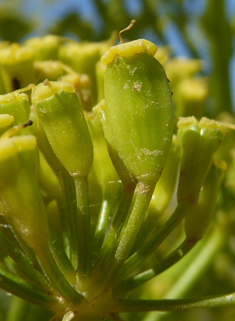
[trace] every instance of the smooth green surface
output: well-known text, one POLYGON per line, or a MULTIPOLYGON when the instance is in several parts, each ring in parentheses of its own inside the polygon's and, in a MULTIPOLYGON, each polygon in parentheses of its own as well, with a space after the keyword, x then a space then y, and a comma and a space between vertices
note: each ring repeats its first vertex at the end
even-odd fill
POLYGON ((157 181, 165 164, 171 143, 173 131, 173 112, 170 91, 164 69, 154 57, 145 53, 128 57, 129 58, 116 57, 112 63, 107 66, 104 78, 105 104, 105 111, 108 123, 119 154, 131 174, 140 181, 151 183, 157 181))

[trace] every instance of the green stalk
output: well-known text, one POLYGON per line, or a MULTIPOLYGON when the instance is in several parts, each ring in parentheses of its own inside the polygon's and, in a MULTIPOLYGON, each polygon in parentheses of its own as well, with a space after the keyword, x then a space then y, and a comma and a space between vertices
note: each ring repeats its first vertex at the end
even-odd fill
POLYGON ((120 190, 119 183, 115 182, 113 183, 117 185, 116 188, 110 190, 108 186, 103 192, 103 199, 99 215, 97 222, 96 228, 93 241, 93 254, 97 255, 104 241, 108 226, 110 218, 114 216, 117 211, 119 199, 120 190))
POLYGON ((76 190, 77 208, 77 224, 78 232, 77 236, 78 252, 78 266, 77 271, 79 278, 83 279, 90 275, 91 269, 91 260, 90 237, 90 220, 89 205, 88 182, 87 178, 75 177, 74 180, 76 190))
MULTIPOLYGON (((223 245, 225 240, 223 235, 226 235, 225 230, 220 231, 216 226, 214 231, 209 233, 202 241, 198 243, 196 247, 180 262, 175 266, 174 270, 171 271, 175 274, 168 276, 175 280, 176 273, 181 276, 176 280, 167 293, 165 293, 164 298, 169 299, 175 297, 182 297, 188 293, 194 284, 198 281, 200 277, 205 271, 208 267, 215 255, 223 245), (210 249, 210 251, 207 250, 210 249)), ((160 321, 165 314, 159 314, 158 317, 154 316, 154 321, 160 321)), ((151 313, 143 320, 146 321, 152 320, 151 313)))
POLYGON ((56 234, 52 226, 49 221, 50 241, 50 248, 56 262, 61 271, 68 281, 73 285, 75 285, 76 281, 76 274, 71 262, 68 258, 66 254, 62 245, 58 239, 56 234))
POLYGON ((59 310, 64 307, 64 302, 61 298, 45 294, 35 290, 35 288, 16 276, 4 270, 0 266, 0 287, 7 292, 11 293, 29 302, 37 305, 43 308, 48 309, 54 311, 59 310))
POLYGON ((157 264, 150 269, 128 278, 116 285, 113 291, 114 291, 115 296, 122 296, 137 287, 143 284, 158 275, 172 266, 184 257, 192 248, 196 243, 190 242, 187 241, 189 240, 184 240, 177 248, 168 255, 165 257, 159 260, 157 264))
POLYGON ((210 296, 198 298, 180 299, 175 299, 153 300, 137 300, 119 299, 117 306, 112 309, 112 313, 135 312, 162 311, 179 311, 191 309, 209 308, 234 306, 235 302, 235 293, 230 293, 232 294, 228 294, 220 296, 210 296))
POLYGON ((112 200, 108 201, 106 197, 104 198, 103 198, 100 210, 99 215, 97 222, 96 229, 94 235, 92 250, 93 255, 96 256, 100 249, 103 243, 107 229, 110 217, 111 212, 113 207, 112 204, 112 200))
POLYGON ((25 321, 25 316, 27 315, 29 308, 29 303, 17 297, 13 297, 11 301, 10 308, 7 317, 7 321, 25 321))
POLYGON ((1 233, 0 234, 0 241, 1 247, 17 264, 17 269, 21 269, 28 276, 28 280, 32 279, 32 281, 37 283, 38 287, 44 290, 48 291, 53 292, 53 290, 50 286, 50 285, 41 272, 36 269, 28 257, 18 248, 14 245, 1 233))
POLYGON ((152 233, 152 237, 144 243, 142 247, 138 250, 125 262, 119 275, 119 280, 123 279, 129 275, 129 274, 133 269, 133 267, 137 266, 155 250, 173 230, 183 219, 189 210, 191 208, 187 206, 182 209, 179 205, 171 216, 162 227, 159 228, 156 232, 152 233))
POLYGON ((211 78, 211 95, 214 100, 214 105, 213 116, 217 115, 223 111, 232 113, 232 105, 229 74, 229 64, 233 53, 232 42, 233 33, 225 8, 225 0, 216 1, 216 3, 212 0, 206 0, 206 9, 201 19, 203 29, 209 40, 211 59, 213 68, 211 78))
POLYGON ((134 192, 135 185, 130 186, 124 186, 123 189, 122 196, 119 202, 119 204, 112 224, 109 230, 107 237, 106 237, 100 252, 100 256, 99 256, 97 264, 97 268, 100 266, 102 270, 107 264, 107 261, 110 257, 116 247, 118 238, 121 232, 121 229, 126 219, 129 209, 131 205, 132 199, 134 192))
POLYGON ((96 280, 100 285, 105 280, 106 276, 106 269, 107 265, 110 261, 110 258, 114 251, 117 246, 118 237, 120 236, 122 226, 123 226, 127 216, 132 200, 135 186, 133 183, 131 186, 127 185, 124 185, 121 198, 112 224, 102 246, 100 252, 98 259, 92 273, 93 274, 92 278, 96 280))
POLYGON ((38 246, 36 255, 37 255, 38 260, 43 270, 49 281, 55 290, 56 290, 60 293, 63 298, 71 304, 76 306, 78 304, 84 299, 82 295, 75 290, 73 286, 69 283, 61 271, 58 267, 55 261, 51 252, 50 248, 45 243, 40 246, 38 246))
POLYGON ((48 319, 48 317, 52 316, 52 312, 47 311, 49 310, 42 309, 39 307, 19 298, 15 296, 14 296, 11 301, 9 310, 7 314, 7 320, 5 321, 32 321, 32 315, 33 317, 33 321, 49 320, 48 319))
POLYGON ((181 297, 186 294, 196 281, 209 265, 214 256, 222 246, 224 243, 224 231, 219 230, 215 225, 215 230, 206 237, 204 241, 200 242, 196 248, 195 246, 195 251, 190 252, 188 256, 184 259, 188 261, 182 261, 183 267, 179 265, 180 274, 181 276, 175 283, 171 288, 165 295, 166 298, 181 297))
POLYGON ((14 226, 15 225, 9 225, 10 229, 15 237, 20 246, 26 255, 30 260, 33 264, 34 266, 40 270, 40 267, 36 257, 31 248, 29 248, 25 241, 22 238, 14 226))
POLYGON ((77 209, 76 208, 76 194, 74 182, 70 174, 65 170, 65 169, 61 171, 63 181, 65 197, 66 199, 66 203, 67 217, 65 218, 68 230, 66 231, 66 235, 68 235, 69 245, 69 253, 70 259, 75 270, 78 264, 78 240, 77 242, 78 234, 77 209))
POLYGON ((114 253, 113 253, 105 270, 106 278, 105 284, 102 284, 102 286, 109 286, 113 283, 116 276, 118 272, 127 258, 131 250, 144 218, 155 187, 155 184, 150 185, 145 183, 139 182, 136 187, 134 196, 133 205, 129 212, 129 214, 124 225, 121 230, 120 236, 119 236, 116 249, 114 253))
POLYGON ((135 196, 133 207, 131 211, 130 216, 126 225, 122 229, 120 236, 120 240, 115 254, 115 262, 117 262, 117 268, 119 271, 119 268, 127 258, 130 252, 140 228, 147 210, 150 201, 156 184, 149 185, 141 182, 139 182, 136 187, 135 193, 134 198, 135 196))

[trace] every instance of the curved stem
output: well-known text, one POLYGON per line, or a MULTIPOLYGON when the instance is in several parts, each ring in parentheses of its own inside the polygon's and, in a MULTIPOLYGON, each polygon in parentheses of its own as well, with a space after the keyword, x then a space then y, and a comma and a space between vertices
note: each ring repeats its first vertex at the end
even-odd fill
POLYGON ((63 274, 66 278, 72 285, 76 285, 76 273, 73 267, 71 262, 67 256, 64 250, 64 248, 57 236, 52 225, 49 221, 50 237, 50 248, 53 256, 58 266, 63 274))
POLYGON ((93 274, 92 278, 98 281, 96 282, 102 283, 106 276, 106 268, 111 256, 115 249, 117 245, 118 236, 120 235, 122 226, 123 226, 131 204, 135 187, 135 184, 130 186, 128 185, 124 185, 121 198, 114 218, 111 226, 105 239, 100 251, 98 259, 95 265, 93 270, 93 274))
POLYGON ((64 307, 64 304, 60 297, 51 296, 49 292, 48 295, 47 295, 38 291, 35 291, 35 288, 22 280, 16 276, 4 270, 0 267, 0 287, 4 290, 17 296, 29 302, 37 305, 43 308, 48 309, 54 311, 59 310, 64 307))
POLYGON ((120 183, 115 182, 116 186, 117 187, 110 189, 107 185, 107 187, 103 192, 103 199, 99 215, 97 222, 95 233, 93 239, 93 252, 92 256, 96 257, 98 254, 101 248, 104 241, 105 237, 108 227, 110 218, 114 217, 115 214, 117 210, 118 205, 120 198, 120 183))
POLYGON ((139 264, 153 252, 163 241, 173 230, 183 219, 187 213, 189 209, 188 207, 182 209, 179 205, 171 216, 165 223, 162 227, 161 227, 154 233, 152 233, 152 237, 147 241, 145 242, 143 246, 130 257, 124 264, 121 271, 120 270, 119 278, 120 280, 125 278, 132 271, 133 267, 139 264))
POLYGON ((220 296, 211 296, 199 298, 179 299, 150 300, 137 300, 119 299, 117 306, 112 309, 112 313, 132 312, 136 312, 159 311, 178 311, 183 310, 204 308, 234 306, 235 304, 235 293, 230 293, 232 294, 228 294, 220 296))
MULTIPOLYGON (((106 263, 105 276, 105 281, 102 277, 101 280, 97 279, 97 284, 100 284, 100 287, 105 287, 109 286, 113 283, 117 276, 118 272, 127 258, 131 250, 144 218, 155 187, 155 183, 151 185, 139 182, 136 187, 133 200, 132 205, 129 210, 126 220, 120 232, 120 236, 116 242, 117 245, 115 250, 112 254, 110 260, 106 263)), ((101 272, 101 276, 103 276, 105 272, 101 272)))
POLYGON ((50 249, 48 245, 43 243, 40 247, 38 246, 36 255, 41 266, 46 276, 53 287, 56 290, 61 294, 61 296, 71 304, 77 306, 84 298, 80 293, 75 290, 73 286, 69 283, 57 265, 54 259, 50 249))
POLYGON ((196 243, 197 242, 188 242, 188 240, 184 240, 177 248, 168 255, 162 259, 159 260, 157 264, 150 269, 131 277, 130 277, 119 283, 115 286, 113 292, 115 296, 121 296, 137 287, 141 285, 158 275, 172 266, 185 256, 192 248, 196 243))
POLYGON ((218 228, 218 226, 213 226, 213 230, 207 234, 203 240, 199 242, 195 248, 185 257, 184 261, 180 262, 177 268, 179 272, 180 277, 176 280, 168 292, 163 296, 166 298, 181 297, 185 295, 206 269, 215 255, 224 244, 226 235, 225 230, 218 228))
MULTIPOLYGON (((177 297, 179 298, 187 294, 192 287, 195 283, 205 271, 208 266, 215 255, 224 244, 226 234, 224 230, 217 226, 213 226, 213 231, 206 235, 195 247, 183 260, 176 265, 174 271, 172 275, 168 275, 174 282, 168 292, 163 295, 167 299, 177 297), (177 280, 175 277, 176 273, 181 276, 177 280)), ((154 315, 154 320, 157 321, 164 319, 165 313, 160 313, 162 314, 154 315)), ((149 312, 144 319, 145 321, 150 320, 153 312, 149 312)))
POLYGON ((0 241, 1 247, 17 264, 17 270, 18 268, 21 270, 27 275, 27 280, 24 281, 27 281, 32 280, 33 282, 37 282, 38 286, 45 291, 45 290, 54 292, 49 283, 42 273, 35 268, 33 264, 27 256, 18 248, 14 245, 0 232, 0 241))

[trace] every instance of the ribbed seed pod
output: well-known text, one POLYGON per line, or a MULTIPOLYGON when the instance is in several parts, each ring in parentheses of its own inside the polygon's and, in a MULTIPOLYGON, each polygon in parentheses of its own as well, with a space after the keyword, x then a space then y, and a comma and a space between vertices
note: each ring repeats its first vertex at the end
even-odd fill
POLYGON ((36 108, 39 120, 43 127, 49 141, 57 157, 73 178, 74 176, 86 177, 89 173, 91 168, 93 156, 93 151, 92 144, 88 129, 79 100, 76 94, 73 86, 65 82, 45 82, 44 84, 40 84, 32 90, 32 101, 36 108))

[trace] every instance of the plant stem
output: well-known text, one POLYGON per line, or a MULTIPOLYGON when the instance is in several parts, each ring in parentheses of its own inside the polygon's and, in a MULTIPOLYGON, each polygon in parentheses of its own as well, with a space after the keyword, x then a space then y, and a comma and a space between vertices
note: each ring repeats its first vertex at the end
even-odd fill
POLYGON ((60 310, 64 305, 63 300, 60 298, 42 293, 38 291, 35 291, 35 287, 32 286, 25 282, 20 278, 0 268, 0 285, 2 289, 19 297, 29 302, 37 305, 43 308, 56 311, 56 310, 60 310))
POLYGON ((116 184, 116 188, 114 188, 110 189, 108 186, 103 192, 103 199, 99 215, 93 240, 93 250, 92 252, 94 256, 98 256, 97 255, 104 241, 110 219, 114 216, 117 210, 118 205, 120 198, 120 187, 120 183, 116 182, 113 182, 113 184, 116 184))
POLYGON ((58 266, 63 274, 66 278, 72 285, 76 285, 76 274, 71 262, 68 258, 64 250, 63 246, 58 239, 53 227, 49 221, 50 239, 50 246, 51 252, 58 266))
POLYGON ((136 187, 133 200, 133 205, 130 209, 125 222, 121 230, 120 235, 118 239, 116 250, 112 255, 109 261, 105 271, 106 275, 105 281, 101 286, 110 286, 114 281, 116 277, 118 272, 123 264, 127 258, 130 252, 140 228, 147 210, 150 201, 155 187, 155 183, 151 185, 139 182, 136 187))
POLYGON ((192 248, 196 243, 186 241, 185 239, 177 248, 168 255, 162 259, 158 260, 158 263, 150 269, 143 272, 134 276, 128 278, 116 285, 113 291, 114 291, 115 296, 122 296, 137 287, 148 281, 158 275, 172 266, 185 256, 192 248))
POLYGON ((1 233, 0 234, 0 243, 2 248, 17 264, 19 269, 21 269, 28 276, 28 280, 24 280, 28 282, 30 278, 34 281, 32 282, 37 282, 38 286, 44 290, 50 291, 54 292, 50 285, 48 281, 45 278, 43 274, 34 267, 32 263, 29 259, 20 249, 15 246, 1 233))
POLYGON ((202 240, 195 249, 191 252, 189 254, 185 259, 187 262, 182 261, 182 265, 184 262, 184 272, 182 273, 182 266, 179 268, 181 272, 181 276, 164 296, 165 298, 180 297, 186 294, 196 281, 209 265, 215 254, 221 248, 224 243, 224 234, 223 236, 224 231, 219 230, 215 225, 215 230, 202 240))
POLYGON ((54 259, 50 249, 48 245, 46 244, 40 244, 42 245, 38 246, 36 255, 41 266, 43 270, 49 281, 55 290, 57 290, 65 300, 66 300, 71 304, 76 306, 77 305, 82 301, 83 301, 84 297, 74 289, 74 288, 67 280, 61 271, 58 267, 54 259))
POLYGON ((117 245, 117 241, 119 236, 121 232, 121 229, 124 223, 130 207, 131 205, 133 195, 135 187, 134 183, 133 185, 129 186, 130 185, 124 185, 121 198, 112 224, 107 235, 101 248, 99 257, 93 270, 93 274, 92 278, 98 281, 96 282, 102 283, 106 277, 106 268, 111 256, 115 249, 117 245))
POLYGON ((220 296, 211 296, 198 298, 182 299, 175 299, 153 300, 137 300, 119 299, 116 307, 112 309, 112 313, 135 312, 160 311, 179 311, 191 309, 207 308, 214 307, 219 307, 234 306, 235 302, 235 293, 230 293, 232 294, 228 294, 220 296))
POLYGON ((88 182, 87 178, 74 177, 76 191, 77 207, 77 229, 78 233, 76 239, 78 246, 78 263, 77 270, 78 276, 81 280, 89 276, 91 271, 91 257, 90 226, 90 222, 89 203, 88 186, 88 182))
POLYGON ((65 227, 65 237, 67 237, 69 241, 69 256, 73 266, 76 270, 76 268, 78 264, 78 244, 77 240, 78 234, 78 224, 77 220, 76 199, 76 194, 74 182, 73 178, 70 175, 64 168, 61 172, 64 186, 64 192, 66 200, 67 217, 64 217, 64 222, 61 224, 66 223, 66 225, 62 225, 64 230, 65 227))
POLYGON ((190 209, 190 207, 186 207, 182 208, 178 206, 174 212, 171 216, 165 223, 162 227, 159 228, 156 232, 152 233, 152 237, 147 241, 145 242, 143 246, 132 255, 124 264, 121 271, 120 270, 119 278, 120 280, 126 278, 133 269, 134 266, 138 266, 142 261, 154 251, 173 230, 182 220, 190 209))
MULTIPOLYGON (((188 292, 206 269, 215 255, 223 245, 225 240, 224 236, 227 234, 224 231, 219 229, 215 226, 213 231, 206 235, 204 239, 198 243, 192 251, 180 262, 176 265, 174 270, 174 274, 169 276, 175 281, 175 274, 181 275, 174 283, 167 293, 164 294, 164 298, 182 297, 188 293, 188 292)), ((154 315, 154 321, 160 321, 164 317, 166 313, 162 314, 154 315)), ((144 321, 148 321, 152 320, 152 313, 149 313, 144 319, 144 321)))

